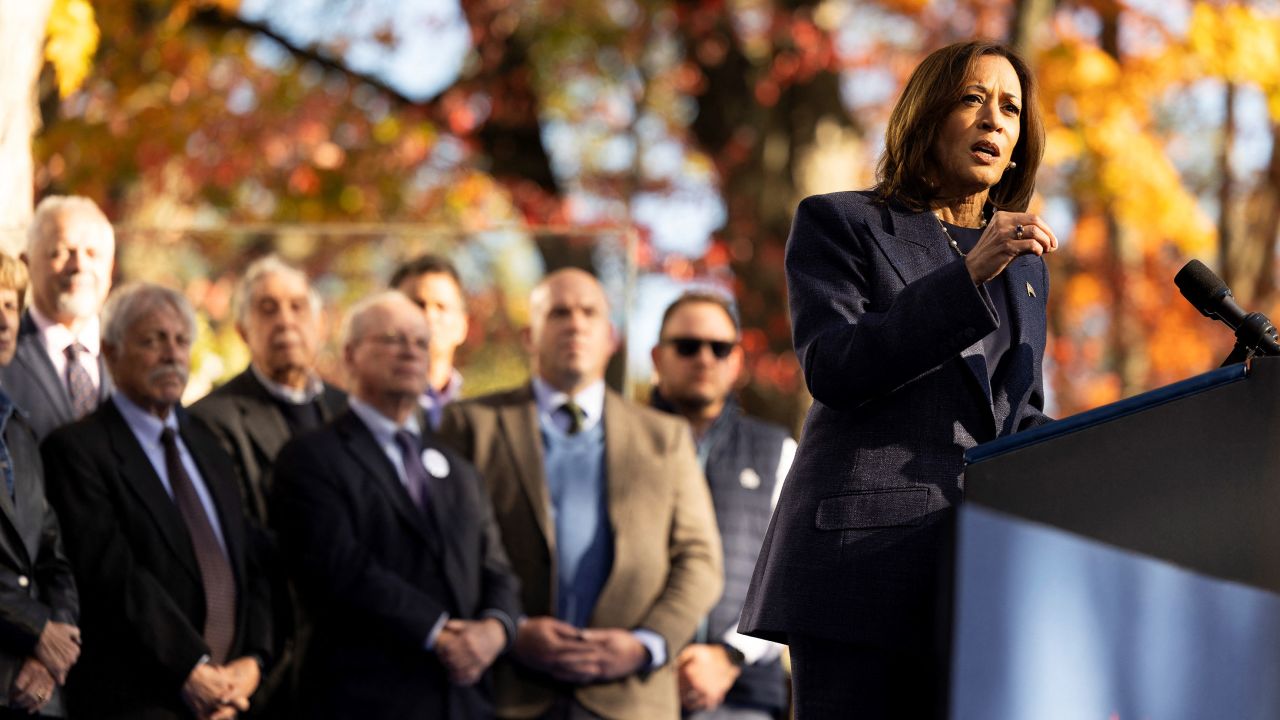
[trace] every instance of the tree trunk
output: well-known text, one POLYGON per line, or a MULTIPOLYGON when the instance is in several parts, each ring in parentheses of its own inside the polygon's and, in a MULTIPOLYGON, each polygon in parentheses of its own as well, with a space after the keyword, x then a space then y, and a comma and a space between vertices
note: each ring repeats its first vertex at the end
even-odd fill
POLYGON ((37 98, 36 87, 43 61, 44 36, 52 0, 24 0, 20 2, 0 2, 0 46, 5 48, 6 61, 0 75, 0 250, 17 255, 23 248, 23 231, 31 216, 33 201, 33 165, 31 141, 38 124, 37 98))

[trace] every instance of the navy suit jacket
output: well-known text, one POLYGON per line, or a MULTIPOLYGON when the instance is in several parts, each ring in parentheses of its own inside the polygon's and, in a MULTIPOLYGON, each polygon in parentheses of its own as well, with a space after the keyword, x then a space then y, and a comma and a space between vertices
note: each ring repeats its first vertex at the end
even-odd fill
POLYGON ((423 439, 424 453, 435 451, 445 460, 431 481, 429 511, 424 513, 413 502, 393 466, 363 421, 349 409, 328 426, 290 441, 277 456, 270 517, 314 628, 303 659, 301 685, 302 717, 317 720, 427 718, 459 720, 492 716, 488 681, 467 688, 450 683, 444 665, 423 645, 443 612, 456 619, 476 619, 496 610, 513 638, 514 620, 520 616, 519 584, 509 564, 480 476, 471 464, 427 433, 423 439))
MULTIPOLYGON (((22 316, 14 358, 8 366, 0 367, 0 382, 15 404, 26 412, 26 419, 39 441, 57 428, 76 420, 65 380, 59 377, 46 351, 35 322, 28 309, 22 316)), ((105 363, 99 355, 99 404, 110 396, 113 388, 105 363)))
POLYGON ((947 525, 963 495, 963 452, 976 445, 1044 422, 1041 368, 1046 332, 1047 271, 1041 257, 1018 256, 993 282, 1005 282, 1012 344, 989 382, 980 339, 998 328, 999 319, 986 288, 975 286, 933 214, 878 203, 871 192, 844 192, 806 198, 798 207, 786 255, 794 344, 813 403, 755 570, 739 630, 786 643, 789 633, 885 647, 927 649, 935 642, 940 575, 946 567, 947 525))
MULTIPOLYGON (((193 717, 181 699, 181 690, 191 670, 209 650, 203 638, 205 596, 195 550, 178 506, 170 497, 145 452, 114 402, 106 402, 84 419, 53 432, 41 445, 49 498, 62 523, 64 541, 80 592, 83 651, 67 682, 70 716, 170 720, 193 717)), ((232 463, 210 431, 180 408, 175 408, 182 439, 194 459, 216 507, 237 590, 236 630, 230 658, 254 654, 270 663, 270 591, 254 547, 250 544, 232 463)))

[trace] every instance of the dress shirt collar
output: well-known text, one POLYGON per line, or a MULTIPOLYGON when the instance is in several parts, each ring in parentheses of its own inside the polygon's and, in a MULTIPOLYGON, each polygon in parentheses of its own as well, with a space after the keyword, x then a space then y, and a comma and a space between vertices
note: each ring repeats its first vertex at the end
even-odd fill
POLYGON ((138 405, 117 388, 112 394, 112 400, 137 438, 145 444, 159 444, 162 431, 167 427, 173 430, 175 434, 180 434, 177 419, 177 410, 176 406, 171 409, 163 421, 138 405))
POLYGON ((463 382, 463 378, 458 370, 454 367, 449 381, 444 389, 438 391, 429 384, 421 397, 421 404, 425 407, 444 406, 459 398, 463 382))
POLYGON ((374 436, 378 443, 383 446, 394 445, 395 432, 403 429, 421 437, 421 432, 416 413, 411 413, 403 424, 398 424, 393 420, 387 417, 370 405, 352 394, 348 400, 349 407, 368 428, 374 436))
POLYGON ((52 357, 61 357, 73 342, 79 342, 93 358, 97 358, 100 352, 101 341, 100 334, 100 320, 95 316, 83 324, 77 335, 66 327, 45 316, 32 304, 29 309, 33 321, 41 337, 47 353, 52 357))
MULTIPOLYGON (((583 431, 592 429, 602 418, 606 391, 605 381, 601 379, 585 388, 571 398, 583 410, 585 417, 582 427, 583 431)), ((557 411, 570 399, 569 395, 554 388, 539 377, 533 377, 532 385, 539 413, 549 418, 559 427, 560 423, 555 421, 557 411)))
POLYGON ((309 375, 305 389, 300 390, 277 383, 259 370, 255 364, 251 362, 249 367, 253 375, 268 393, 278 400, 295 405, 303 405, 315 401, 324 391, 323 381, 313 372, 309 375))

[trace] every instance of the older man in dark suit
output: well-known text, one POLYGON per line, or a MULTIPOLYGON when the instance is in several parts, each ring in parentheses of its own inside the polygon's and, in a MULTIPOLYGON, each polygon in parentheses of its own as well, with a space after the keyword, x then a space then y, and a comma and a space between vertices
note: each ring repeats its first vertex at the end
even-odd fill
POLYGON ((117 388, 111 399, 85 419, 55 431, 40 447, 48 473, 50 499, 67 529, 66 545, 82 595, 83 656, 67 685, 71 714, 95 718, 229 718, 248 708, 270 650, 270 595, 249 541, 232 463, 210 431, 178 407, 186 382, 195 325, 192 309, 181 294, 155 285, 139 284, 117 290, 103 310, 103 352, 117 388))
MULTIPOLYGON (((49 717, 60 717, 66 712, 60 687, 79 655, 78 599, 71 568, 62 552, 58 520, 45 498, 43 468, 33 433, 4 390, 0 386, 0 471, 4 484, 0 490, 0 718, 29 717, 33 711, 49 717)), ((23 265, 8 255, 0 254, 0 368, 12 361, 27 275, 23 265)))
POLYGON ((81 197, 49 196, 38 204, 28 232, 28 245, 23 257, 29 268, 32 287, 32 305, 23 313, 14 362, 0 370, 0 380, 8 389, 15 404, 25 410, 38 439, 44 437, 54 429, 86 415, 110 395, 111 385, 100 351, 100 328, 98 315, 111 287, 115 245, 112 226, 91 199, 81 197))
POLYGON ((302 667, 302 717, 317 719, 483 718, 491 715, 491 699, 484 677, 489 664, 511 644, 520 610, 517 581, 512 573, 475 468, 435 439, 416 410, 426 382, 430 332, 420 311, 400 293, 387 292, 365 300, 352 310, 344 334, 344 360, 353 382, 349 411, 324 428, 288 443, 276 463, 272 520, 314 626, 302 667))
POLYGON ((290 590, 272 538, 264 530, 268 524, 267 500, 272 467, 280 450, 290 438, 334 420, 346 407, 346 393, 320 379, 314 367, 321 335, 322 304, 305 274, 272 254, 252 262, 245 271, 233 297, 232 310, 237 329, 251 351, 250 364, 245 370, 192 406, 191 413, 208 424, 234 459, 247 512, 255 524, 272 587, 276 664, 271 677, 266 679, 255 717, 292 716, 296 659, 308 632, 305 623, 295 609, 290 590))
POLYGON ((674 660, 719 596, 723 584, 721 547, 707 485, 697 461, 689 428, 683 421, 631 403, 605 388, 604 369, 614 349, 608 302, 597 279, 578 269, 565 269, 549 275, 531 295, 532 323, 524 339, 532 353, 534 378, 530 386, 448 406, 441 431, 477 462, 486 482, 506 545, 521 579, 525 610, 532 616, 521 625, 515 653, 522 665, 504 664, 498 675, 499 716, 506 718, 542 718, 553 720, 606 717, 648 720, 679 718, 680 709, 674 660))

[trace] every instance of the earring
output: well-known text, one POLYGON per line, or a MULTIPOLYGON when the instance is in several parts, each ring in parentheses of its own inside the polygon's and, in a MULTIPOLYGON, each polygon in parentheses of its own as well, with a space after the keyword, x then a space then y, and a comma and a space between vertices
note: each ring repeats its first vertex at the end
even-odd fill
POLYGON ((1007 167, 1008 170, 1016 169, 1017 165, 1016 161, 1010 161, 1007 167))

